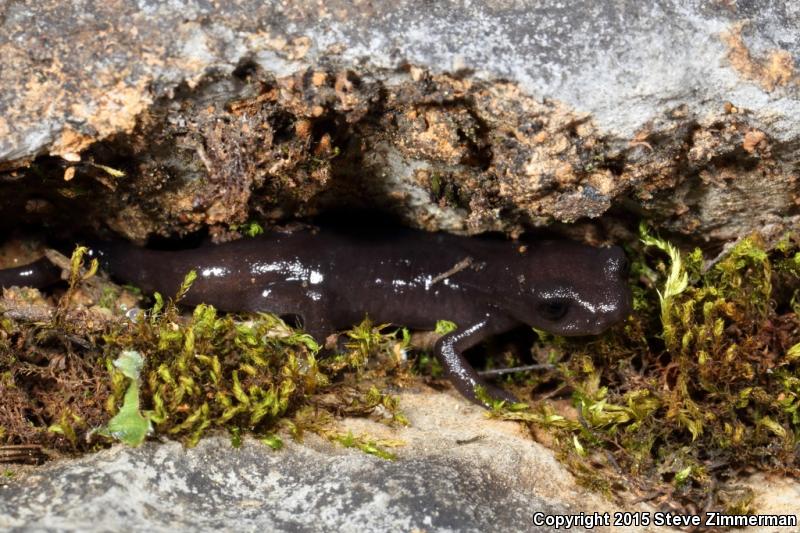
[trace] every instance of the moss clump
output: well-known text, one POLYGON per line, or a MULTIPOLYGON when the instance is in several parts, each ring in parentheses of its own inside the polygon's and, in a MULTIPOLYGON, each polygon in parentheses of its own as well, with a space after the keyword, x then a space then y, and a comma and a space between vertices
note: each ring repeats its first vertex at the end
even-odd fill
POLYGON ((571 391, 571 403, 558 411, 558 402, 535 402, 531 409, 514 411, 496 405, 495 415, 555 429, 563 456, 585 483, 611 493, 623 487, 651 500, 669 499, 695 511, 698 502, 712 502, 715 508, 741 511, 748 508, 752 495, 729 485, 739 471, 753 467, 797 474, 800 468, 800 320, 797 311, 799 245, 796 237, 788 237, 769 253, 757 237, 744 238, 717 263, 706 268, 700 250, 685 254, 641 228, 644 247, 634 252, 632 279, 635 312, 624 325, 596 340, 551 339, 550 353, 555 347, 559 363, 549 377, 562 391, 571 391))
MULTIPOLYGON (((769 250, 755 237, 743 239, 714 264, 706 264, 699 249, 687 254, 642 229, 642 246, 630 249, 634 313, 626 322, 598 339, 565 339, 542 334, 534 349, 538 373, 507 376, 505 385, 514 388, 519 398, 536 398, 532 405, 494 403, 492 414, 550 430, 562 458, 583 483, 610 496, 633 492, 631 498, 667 502, 695 512, 699 502, 734 513, 752 512, 752 494, 734 483, 740 471, 754 468, 799 474, 800 464, 800 237, 790 234, 769 250)), ((235 446, 247 432, 276 449, 283 443, 276 432, 281 427, 298 439, 309 430, 344 445, 390 459, 395 442, 340 432, 334 423, 337 416, 374 416, 389 424, 406 424, 394 398, 381 392, 389 380, 411 380, 404 361, 409 332, 364 323, 345 333, 345 349, 323 358, 315 341, 271 315, 225 316, 202 304, 188 316, 176 307, 192 280, 190 275, 173 302, 156 295, 154 306, 131 321, 112 317, 114 291, 100 285, 96 300, 102 300, 104 321, 74 303, 94 269, 80 270, 80 250, 73 257, 69 288, 42 320, 0 319, 0 444, 40 444, 61 450, 83 451, 109 442, 93 430, 120 418, 152 424, 153 432, 192 444, 212 429, 228 431, 235 446), (131 404, 133 377, 113 364, 124 353, 142 355, 143 365, 136 377, 138 398, 131 404)), ((423 354, 416 362, 416 369, 436 373, 436 362, 423 354)), ((41 300, 37 292, 20 291, 15 297, 24 302, 41 300)), ((506 355, 502 367, 524 363, 506 355)), ((439 333, 450 331, 455 325, 440 321, 439 333)), ((109 433, 120 437, 119 427, 112 424, 109 433)))
MULTIPOLYGON (((310 337, 294 331, 274 316, 260 315, 239 323, 231 316, 218 316, 213 307, 202 305, 197 307, 189 320, 183 320, 173 303, 161 309, 158 303, 149 315, 140 317, 134 325, 106 335, 104 348, 109 362, 122 350, 134 350, 145 355, 146 366, 142 374, 143 408, 150 410, 149 417, 158 433, 181 437, 193 445, 208 428, 237 428, 257 433, 268 431, 301 398, 315 392, 319 387, 328 383, 328 377, 319 370, 315 355, 319 347, 310 337)), ((118 376, 118 370, 108 364, 112 377, 113 391, 107 406, 109 412, 115 412, 128 384, 118 376)))
POLYGON ((179 439, 190 446, 211 429, 228 430, 235 444, 246 431, 273 447, 281 446, 275 431, 285 425, 298 437, 308 429, 340 443, 389 456, 380 443, 371 441, 368 436, 343 436, 335 431, 334 414, 374 415, 390 423, 405 423, 395 400, 369 384, 396 368, 397 354, 407 344, 409 335, 364 323, 346 333, 345 350, 318 363, 319 346, 311 337, 291 327, 274 315, 260 314, 245 316, 221 315, 211 306, 199 305, 188 318, 176 306, 193 281, 194 273, 189 274, 174 300, 166 301, 157 293, 154 306, 131 321, 126 319, 107 320, 89 328, 69 318, 73 308, 71 298, 82 283, 94 273, 95 265, 81 273, 81 248, 73 256, 69 287, 45 325, 4 319, 0 326, 0 392, 5 398, 0 414, 0 444, 40 444, 64 451, 83 451, 116 438, 133 445, 141 442, 151 426, 153 434, 179 439), (67 375, 50 368, 57 356, 50 352, 41 355, 42 362, 51 361, 44 369, 32 369, 25 361, 48 348, 52 336, 65 336, 84 350, 67 356, 70 371, 67 375), (380 366, 369 366, 370 358, 382 354, 380 366), (128 362, 134 356, 139 362, 134 371, 128 362), (42 388, 53 389, 43 396, 42 388), (78 396, 85 402, 71 401, 78 396))

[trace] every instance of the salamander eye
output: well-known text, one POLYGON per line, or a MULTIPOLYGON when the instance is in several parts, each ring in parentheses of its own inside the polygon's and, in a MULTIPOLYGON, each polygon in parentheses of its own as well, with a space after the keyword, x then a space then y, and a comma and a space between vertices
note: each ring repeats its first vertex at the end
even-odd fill
POLYGON ((569 308, 569 303, 567 300, 559 299, 548 299, 539 303, 537 309, 540 315, 544 318, 551 321, 555 321, 559 320, 565 316, 569 308))
POLYGON ((616 246, 608 249, 606 261, 604 268, 606 275, 617 276, 623 278, 627 277, 630 272, 630 264, 623 250, 616 246))

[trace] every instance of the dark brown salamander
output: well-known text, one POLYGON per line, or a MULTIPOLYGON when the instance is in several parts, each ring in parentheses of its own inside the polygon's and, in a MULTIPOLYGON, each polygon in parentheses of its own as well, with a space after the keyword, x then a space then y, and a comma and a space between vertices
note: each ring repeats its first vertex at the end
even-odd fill
POLYGON ((0 270, 0 288, 13 286, 41 288, 54 284, 60 280, 61 269, 57 267, 46 258, 42 258, 32 263, 19 267, 0 270))
POLYGON ((393 323, 416 329, 433 329, 438 320, 450 320, 459 327, 443 337, 435 344, 435 352, 453 383, 464 396, 476 402, 475 385, 484 385, 491 396, 510 400, 514 397, 501 389, 486 385, 464 358, 463 352, 486 338, 524 324, 562 336, 597 335, 626 317, 631 307, 631 294, 625 279, 627 261, 620 247, 596 248, 568 241, 543 241, 522 247, 510 241, 462 237, 447 234, 406 231, 378 240, 329 230, 317 232, 275 233, 261 237, 183 251, 155 251, 120 242, 97 246, 102 266, 116 279, 137 285, 145 291, 173 295, 189 270, 196 269, 198 276, 184 300, 185 305, 207 303, 225 311, 260 311, 301 317, 305 330, 322 344, 329 334, 356 324, 366 315, 378 323, 393 323))

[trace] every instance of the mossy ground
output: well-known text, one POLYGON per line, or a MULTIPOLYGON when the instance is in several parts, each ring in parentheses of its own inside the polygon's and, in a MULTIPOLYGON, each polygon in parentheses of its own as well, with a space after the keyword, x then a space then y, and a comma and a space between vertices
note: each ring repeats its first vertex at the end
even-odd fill
MULTIPOLYGON (((365 322, 344 333, 341 353, 317 360, 321 347, 311 338, 269 313, 245 316, 221 315, 211 306, 198 305, 188 317, 176 306, 194 278, 191 273, 174 299, 166 301, 157 293, 154 305, 131 320, 110 312, 118 305, 110 295, 122 290, 102 281, 99 286, 80 295, 80 285, 94 273, 95 265, 80 273, 81 249, 73 255, 73 271, 68 288, 52 308, 32 314, 45 320, 14 320, 5 315, 0 322, 0 394, 5 399, 0 407, 0 446, 38 445, 62 452, 83 452, 104 446, 116 439, 136 445, 148 434, 166 436, 193 445, 203 434, 215 429, 229 432, 235 445, 246 431, 273 447, 281 446, 276 431, 285 427, 297 438, 310 429, 340 443, 386 457, 391 456, 387 449, 397 443, 374 443, 366 437, 337 433, 333 416, 342 414, 372 416, 393 425, 406 423, 394 399, 370 384, 379 377, 384 388, 398 375, 409 335, 365 322), (68 303, 72 300, 92 300, 92 292, 103 307, 68 303), (142 361, 141 368, 126 368, 133 357, 142 361), (383 354, 378 365, 369 362, 369 355, 383 354)), ((37 290, 15 289, 7 293, 5 302, 13 301, 16 312, 19 301, 43 305, 37 290)))
POLYGON ((800 256, 797 236, 787 236, 768 253, 757 237, 744 238, 714 265, 705 264, 700 250, 682 254, 668 243, 642 231, 642 247, 630 251, 634 257, 631 282, 634 289, 634 312, 624 325, 599 338, 574 340, 545 337, 534 352, 555 366, 549 376, 510 378, 510 386, 533 390, 533 398, 543 396, 536 389, 556 388, 559 397, 569 394, 569 409, 558 409, 558 402, 534 401, 529 409, 519 410, 497 405, 494 415, 553 429, 561 456, 584 483, 611 494, 627 489, 643 500, 696 512, 713 509, 741 512, 751 511, 752 494, 736 484, 737 474, 753 469, 800 474, 800 307, 797 296, 800 285, 800 256))
MULTIPOLYGON (((490 357, 490 364, 541 363, 545 369, 505 376, 504 383, 529 405, 495 405, 490 415, 529 424, 535 433, 543 431, 581 481, 598 490, 697 512, 709 508, 750 512, 751 494, 735 485, 737 474, 752 469, 800 473, 800 238, 790 235, 767 251, 756 237, 744 239, 713 265, 706 265, 700 252, 683 253, 643 231, 642 244, 630 247, 635 311, 626 322, 598 339, 564 339, 541 335, 532 356, 490 357)), ((225 316, 208 306, 198 306, 191 314, 181 313, 176 302, 157 297, 153 306, 130 321, 118 304, 126 290, 79 272, 80 254, 75 254, 69 288, 43 313, 4 312, 0 319, 0 445, 36 445, 65 452, 86 452, 118 439, 135 444, 147 434, 178 439, 190 445, 211 430, 227 431, 236 445, 244 432, 254 435, 276 448, 287 431, 299 439, 306 430, 387 458, 396 442, 380 442, 336 430, 339 416, 370 416, 392 424, 406 424, 395 399, 384 391, 409 383, 419 368, 436 369, 430 357, 418 357, 415 371, 404 358, 410 339, 406 330, 363 324, 344 334, 345 348, 336 355, 324 355, 314 340, 271 315, 225 316), (121 354, 143 363, 134 373, 121 359, 121 354)), ((7 290, 5 304, 43 305, 37 291, 7 290)))

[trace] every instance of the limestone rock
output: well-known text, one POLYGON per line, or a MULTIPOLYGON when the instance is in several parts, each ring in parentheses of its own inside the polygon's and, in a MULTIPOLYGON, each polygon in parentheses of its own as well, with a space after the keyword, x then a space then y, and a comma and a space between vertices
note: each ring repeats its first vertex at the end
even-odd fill
POLYGON ((167 4, 146 1, 137 3, 113 1, 102 4, 10 3, 0 11, 0 147, 0 209, 34 218, 42 201, 57 203, 83 193, 97 209, 83 212, 131 238, 187 232, 209 224, 217 233, 252 216, 266 220, 313 213, 333 205, 364 205, 397 211, 410 225, 472 233, 596 217, 608 212, 632 212, 700 239, 728 240, 764 225, 781 228, 797 223, 800 98, 798 70, 800 12, 791 1, 769 4, 664 0, 653 3, 484 2, 457 8, 423 1, 354 3, 237 0, 218 7, 202 1, 167 4), (72 180, 56 199, 41 189, 42 175, 51 190, 72 180), (98 165, 125 170, 125 179, 110 178, 98 165))

